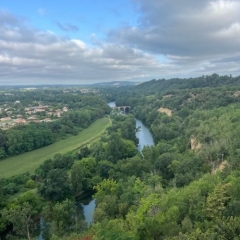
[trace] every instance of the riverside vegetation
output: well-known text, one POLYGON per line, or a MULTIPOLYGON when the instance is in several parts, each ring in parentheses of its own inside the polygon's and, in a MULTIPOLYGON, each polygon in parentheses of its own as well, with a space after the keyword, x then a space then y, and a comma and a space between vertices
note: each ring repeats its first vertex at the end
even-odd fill
POLYGON ((117 105, 131 105, 131 115, 111 114, 112 124, 98 141, 82 148, 77 152, 56 155, 42 164, 31 174, 27 173, 9 178, 2 178, 0 182, 0 204, 1 208, 0 229, 4 230, 7 226, 12 227, 15 235, 8 238, 34 239, 33 233, 40 215, 43 221, 42 232, 45 239, 61 239, 148 240, 163 239, 169 240, 240 239, 240 233, 240 154, 240 123, 240 77, 214 75, 191 79, 153 80, 134 87, 113 88, 99 90, 102 97, 109 101, 115 100, 117 105), (92 193, 96 201, 93 225, 87 227, 74 200, 87 192, 92 193), (153 134, 155 146, 145 147, 141 155, 136 149, 137 142, 134 116, 143 121, 153 134))

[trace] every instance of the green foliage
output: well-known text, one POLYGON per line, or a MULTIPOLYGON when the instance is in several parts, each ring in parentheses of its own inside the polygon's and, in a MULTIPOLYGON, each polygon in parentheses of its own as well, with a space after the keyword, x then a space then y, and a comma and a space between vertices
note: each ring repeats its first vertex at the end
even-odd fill
POLYGON ((94 188, 97 192, 94 197, 97 199, 101 198, 106 195, 114 195, 116 192, 118 185, 116 181, 109 179, 104 179, 102 182, 95 186, 94 187, 94 188))
POLYGON ((138 144, 138 140, 136 136, 136 130, 137 132, 136 125, 136 121, 133 115, 129 115, 125 116, 121 115, 118 115, 114 116, 113 114, 112 119, 113 117, 113 122, 112 126, 108 128, 109 133, 117 132, 118 131, 123 139, 130 140, 134 142, 136 144, 138 144))
POLYGON ((96 172, 97 164, 95 159, 93 158, 83 158, 83 159, 79 161, 79 165, 83 172, 82 185, 84 190, 86 191, 90 191, 92 190, 95 183, 94 179, 96 172))
POLYGON ((135 146, 134 142, 130 140, 126 140, 122 139, 118 133, 112 133, 109 138, 108 143, 106 150, 106 157, 110 162, 115 163, 119 160, 124 158, 131 157, 135 156, 137 152, 136 146, 135 146))
POLYGON ((4 182, 2 178, 0 178, 0 207, 3 203, 4 199, 4 182))
POLYGON ((17 204, 21 205, 27 202, 28 203, 29 203, 34 210, 38 212, 37 213, 41 212, 42 204, 41 200, 40 200, 38 195, 32 191, 31 190, 24 193, 18 197, 16 203, 17 201, 17 204))
POLYGON ((40 149, 35 150, 30 152, 24 153, 18 156, 13 157, 0 161, 0 174, 5 177, 10 177, 19 174, 24 173, 27 171, 33 172, 36 168, 46 160, 53 157, 58 153, 64 154, 68 152, 79 148, 92 141, 101 135, 109 124, 109 120, 107 118, 103 118, 96 121, 90 127, 86 129, 76 136, 72 136, 40 149), (14 168, 12 167, 14 164, 14 168))
POLYGON ((5 189, 4 189, 6 193, 12 195, 18 192, 19 188, 14 182, 10 182, 12 183, 8 183, 5 187, 5 189))
POLYGON ((103 239, 104 240, 113 240, 111 239, 120 240, 138 240, 138 238, 131 233, 127 232, 122 221, 116 220, 110 220, 112 221, 102 223, 101 225, 97 225, 96 228, 97 229, 94 235, 93 240, 103 239))
POLYGON ((26 184, 26 187, 29 188, 35 188, 36 185, 34 180, 30 179, 32 180, 28 180, 26 184))
POLYGON ((115 133, 112 133, 109 138, 109 142, 108 143, 106 152, 107 156, 107 159, 112 162, 115 163, 119 160, 123 158, 124 158, 124 144, 122 139, 119 134, 115 133))
POLYGON ((17 233, 18 235, 26 237, 29 240, 31 240, 31 236, 36 228, 36 223, 34 220, 34 216, 36 216, 37 212, 28 202, 24 202, 23 204, 14 206, 14 204, 11 208, 2 210, 2 214, 3 218, 4 218, 13 225, 13 231, 17 233))
MULTIPOLYGON (((55 93, 58 97, 49 97, 47 93, 35 91, 36 96, 26 93, 22 93, 14 92, 15 97, 24 98, 24 101, 29 101, 34 102, 34 99, 42 99, 38 101, 43 101, 48 102, 51 98, 51 106, 55 103, 60 103, 68 106, 68 108, 72 110, 66 113, 58 120, 46 123, 45 122, 20 125, 16 126, 5 131, 0 130, 0 159, 11 156, 13 156, 49 145, 66 136, 69 134, 77 135, 81 130, 87 128, 95 121, 100 118, 104 117, 105 114, 110 112, 110 109, 104 100, 96 95, 89 96, 71 95, 66 95, 61 92, 55 93)), ((41 115, 46 115, 45 111, 44 113, 38 113, 41 115)))
POLYGON ((214 192, 208 196, 206 203, 206 210, 205 208, 206 214, 210 219, 220 218, 222 217, 224 212, 226 209, 227 205, 229 202, 231 198, 231 185, 229 182, 228 184, 222 185, 217 186, 214 192))
POLYGON ((43 210, 42 214, 45 224, 44 228, 45 227, 44 231, 45 235, 45 239, 49 239, 50 236, 56 236, 60 237, 67 236, 72 232, 78 232, 84 230, 86 227, 86 223, 80 219, 78 215, 77 214, 77 210, 74 202, 68 199, 67 199, 60 203, 58 202, 54 205, 48 205, 43 208, 43 210))
POLYGON ((82 182, 83 182, 84 175, 83 170, 78 162, 74 162, 76 163, 72 166, 71 173, 71 180, 72 188, 75 194, 75 196, 78 196, 81 192, 83 188, 82 182))
MULTIPOLYGON (((178 240, 188 239, 193 240, 201 239, 215 240, 240 239, 240 183, 239 160, 240 156, 239 125, 240 114, 239 91, 239 77, 234 78, 215 75, 191 79, 153 80, 130 89, 115 89, 100 91, 107 98, 115 99, 117 104, 130 105, 132 114, 143 121, 152 132, 156 145, 144 148, 142 154, 137 154, 136 147, 137 142, 135 134, 137 130, 135 126, 135 120, 133 116, 111 115, 112 124, 97 143, 85 147, 80 152, 77 159, 71 155, 65 156, 57 155, 51 160, 46 161, 36 172, 36 178, 31 178, 38 181, 38 189, 44 198, 51 201, 44 209, 43 214, 46 224, 47 240, 51 234, 53 239, 67 239, 68 234, 84 230, 85 225, 78 219, 76 206, 65 197, 79 196, 84 192, 91 191, 94 185, 96 205, 94 216, 94 223, 90 228, 91 235, 89 239, 120 239, 149 240, 155 239, 178 240), (159 108, 169 109, 171 115, 159 111, 159 108)), ((68 96, 68 99, 64 98, 72 107, 79 107, 81 111, 77 110, 65 115, 61 120, 50 126, 55 138, 61 129, 62 136, 67 133, 73 133, 89 124, 91 120, 110 111, 105 106, 99 110, 83 108, 88 105, 87 100, 99 107, 98 97, 92 99, 87 97, 80 98, 68 96)), ((16 180, 4 181, 3 187, 4 197, 18 186, 18 182, 25 186, 30 177, 16 180)), ((27 193, 7 208, 27 202, 37 209, 41 209, 34 196, 27 193)), ((0 148, 5 149, 7 140, 5 132, 0 132, 0 137, 3 141, 0 148)), ((14 142, 17 152, 22 147, 18 145, 22 137, 19 133, 18 141, 14 142)), ((5 226, 5 219, 0 217, 0 225, 5 226)), ((2 205, 6 206, 6 202, 2 200, 2 205)))
POLYGON ((47 175, 46 179, 41 183, 37 186, 39 192, 44 198, 55 201, 61 201, 65 199, 70 193, 70 184, 68 176, 66 171, 62 169, 52 169, 47 175))

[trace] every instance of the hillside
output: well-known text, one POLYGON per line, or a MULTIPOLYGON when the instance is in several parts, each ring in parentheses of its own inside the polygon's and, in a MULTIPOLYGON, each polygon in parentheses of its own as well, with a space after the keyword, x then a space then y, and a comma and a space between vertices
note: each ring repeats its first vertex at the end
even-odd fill
POLYGON ((177 78, 171 79, 165 79, 153 80, 139 84, 136 88, 136 90, 142 91, 146 91, 150 92, 151 91, 157 93, 162 93, 174 90, 187 89, 208 88, 212 88, 224 86, 239 86, 240 84, 240 78, 239 76, 235 77, 229 76, 220 76, 217 74, 211 74, 213 75, 208 75, 194 78, 184 79, 177 78))
POLYGON ((26 175, 16 176, 2 180, 2 194, 6 200, 2 204, 3 212, 0 223, 8 219, 12 224, 16 224, 12 218, 13 214, 30 209, 30 217, 40 213, 43 220, 49 223, 45 229, 48 235, 47 239, 85 239, 94 240, 103 239, 110 240, 114 239, 145 240, 163 239, 170 240, 219 240, 234 240, 240 238, 240 203, 239 199, 240 179, 240 92, 239 77, 231 77, 214 75, 195 79, 150 81, 128 89, 124 87, 100 89, 101 98, 115 100, 117 105, 126 105, 131 106, 130 115, 124 115, 117 112, 111 112, 110 117, 112 124, 98 141, 82 149, 77 155, 56 155, 52 158, 42 163, 32 176, 26 175), (93 225, 87 228, 74 201, 81 196, 92 191, 96 206, 93 218, 93 225), (141 120, 150 130, 154 139, 155 145, 145 147, 140 155, 136 149, 137 144, 135 118, 141 120), (27 186, 37 187, 35 194, 26 190, 27 186), (22 191, 23 195, 18 196, 14 188, 19 182, 21 187, 17 189, 18 194, 22 191), (19 207, 22 203, 29 204, 26 208, 19 207), (43 201, 41 206, 38 200, 43 201))

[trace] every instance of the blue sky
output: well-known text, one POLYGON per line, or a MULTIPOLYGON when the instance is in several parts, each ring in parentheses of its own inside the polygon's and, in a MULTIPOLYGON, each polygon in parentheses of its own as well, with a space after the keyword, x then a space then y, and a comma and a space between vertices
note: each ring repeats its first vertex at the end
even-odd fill
POLYGON ((1 0, 0 5, 0 85, 15 84, 72 83, 70 84, 89 83, 118 80, 143 81, 154 79, 178 77, 180 78, 201 76, 216 73, 223 75, 240 75, 240 0, 141 0, 74 0, 70 1, 63 0, 59 1, 53 0, 27 0, 23 1, 15 0, 1 0))
POLYGON ((12 13, 17 16, 25 18, 25 21, 33 27, 43 30, 51 31, 61 36, 69 38, 78 38, 90 44, 92 35, 95 35, 99 38, 104 38, 107 32, 111 29, 127 25, 136 25, 138 17, 136 13, 136 4, 128 0, 115 1, 105 0, 63 0, 59 1, 55 0, 36 0, 32 1, 28 0, 20 2, 17 0, 1 0, 0 7, 12 13))

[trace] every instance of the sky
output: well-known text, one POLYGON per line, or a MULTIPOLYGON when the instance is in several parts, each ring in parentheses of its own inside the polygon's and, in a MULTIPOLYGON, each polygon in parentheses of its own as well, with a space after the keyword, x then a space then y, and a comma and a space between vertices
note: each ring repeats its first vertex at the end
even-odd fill
POLYGON ((147 81, 153 79, 160 79, 196 77, 216 73, 220 75, 240 75, 240 0, 117 0, 23 0, 0 0, 0 85, 45 84, 89 84, 98 82, 119 81, 147 81))

